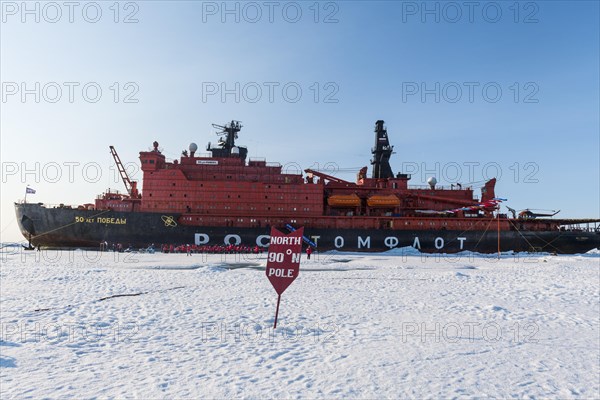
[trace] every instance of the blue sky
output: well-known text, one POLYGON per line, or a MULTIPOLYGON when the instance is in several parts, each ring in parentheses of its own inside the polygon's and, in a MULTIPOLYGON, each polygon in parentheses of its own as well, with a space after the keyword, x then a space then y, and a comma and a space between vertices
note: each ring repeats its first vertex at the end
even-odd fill
MULTIPOLYGON (((22 240, 14 220, 13 202, 22 198, 28 183, 38 191, 28 199, 50 204, 90 202, 108 187, 122 189, 107 146, 115 145, 123 161, 138 164, 138 153, 157 139, 168 157, 174 158, 193 141, 203 149, 208 141, 217 141, 210 124, 237 119, 244 124, 238 143, 248 145, 250 157, 263 157, 289 166, 355 169, 369 164, 374 121, 384 118, 396 152, 391 161, 394 172, 414 172, 412 184, 424 185, 427 177, 435 174, 440 184, 475 181, 498 174, 497 194, 508 199, 512 208, 560 209, 563 217, 600 217, 599 26, 599 2, 477 2, 472 11, 462 2, 273 2, 272 22, 266 2, 120 2, 118 16, 113 2, 97 2, 102 14, 97 17, 95 3, 81 2, 71 11, 58 2, 61 18, 49 3, 27 3, 31 14, 24 13, 21 2, 3 2, 0 44, 2 94, 0 115, 2 176, 1 217, 2 241, 22 240), (57 85, 63 94, 57 101, 57 85), (22 98, 22 88, 31 92, 22 98), (222 88, 231 91, 222 98, 222 88), (96 88, 103 92, 94 98, 96 88)), ((354 172, 336 174, 352 181, 354 172)))

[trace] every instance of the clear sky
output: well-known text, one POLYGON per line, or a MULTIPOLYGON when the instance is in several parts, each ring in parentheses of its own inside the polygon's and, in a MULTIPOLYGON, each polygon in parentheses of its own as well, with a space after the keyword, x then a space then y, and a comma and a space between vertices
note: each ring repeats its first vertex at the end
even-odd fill
POLYGON ((23 198, 27 183, 38 192, 27 201, 73 204, 88 203, 109 187, 123 189, 107 146, 114 145, 123 161, 129 163, 135 179, 139 153, 157 140, 167 156, 174 159, 193 141, 203 150, 208 142, 218 140, 210 124, 240 119, 244 126, 237 143, 249 146, 249 157, 263 157, 292 169, 323 168, 352 181, 357 168, 369 165, 375 120, 384 119, 396 153, 391 162, 394 172, 412 172, 414 185, 425 185, 427 177, 435 175, 441 185, 475 182, 498 175, 497 195, 507 198, 512 208, 560 209, 563 217, 600 217, 599 27, 600 13, 597 1, 479 2, 345 2, 163 2, 159 1, 46 3, 2 2, 0 45, 2 94, 0 116, 2 177, 0 229, 2 241, 20 241, 12 203, 23 198))

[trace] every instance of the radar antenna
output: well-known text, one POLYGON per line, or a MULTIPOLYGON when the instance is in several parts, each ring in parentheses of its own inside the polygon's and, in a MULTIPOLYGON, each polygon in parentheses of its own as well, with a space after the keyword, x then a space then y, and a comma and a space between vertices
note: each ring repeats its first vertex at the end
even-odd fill
POLYGON ((223 136, 218 140, 217 147, 212 147, 210 143, 207 148, 207 150, 212 152, 213 157, 238 157, 245 160, 247 153, 247 149, 244 147, 236 146, 235 141, 238 137, 238 132, 241 130, 242 126, 240 121, 233 120, 228 124, 220 125, 216 124, 212 124, 213 127, 219 130, 216 135, 223 136))
POLYGON ((222 148, 230 150, 235 146, 235 141, 238 137, 238 133, 242 127, 241 122, 239 121, 232 120, 230 124, 220 125, 216 124, 212 124, 213 128, 221 130, 216 135, 222 136, 226 136, 226 138, 220 138, 218 145, 222 148))

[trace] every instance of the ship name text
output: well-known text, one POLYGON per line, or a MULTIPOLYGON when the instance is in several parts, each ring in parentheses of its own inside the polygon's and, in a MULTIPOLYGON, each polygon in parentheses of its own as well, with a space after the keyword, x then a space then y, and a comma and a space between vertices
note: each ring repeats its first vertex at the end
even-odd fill
POLYGON ((106 224, 123 225, 127 223, 127 218, 117 218, 111 217, 113 218, 99 217, 87 217, 75 216, 75 223, 91 223, 106 224))
MULTIPOLYGON (((424 241, 418 236, 407 237, 402 240, 395 236, 388 236, 383 239, 383 246, 389 249, 400 247, 410 246, 420 251, 422 248, 434 248, 438 250, 444 249, 448 243, 452 242, 453 245, 458 245, 459 250, 465 250, 466 237, 458 237, 448 240, 448 238, 438 237, 424 241)), ((333 238, 333 247, 336 249, 372 249, 372 241, 370 235, 363 236, 359 235, 354 238, 350 238, 338 235, 333 238)), ((302 239, 298 237, 275 237, 273 238, 269 235, 258 235, 255 240, 256 245, 262 247, 268 247, 272 244, 296 245, 300 244, 302 239)), ((223 240, 223 244, 228 245, 240 245, 243 241, 241 236, 236 234, 227 234, 223 240)), ((197 245, 206 245, 210 243, 211 239, 209 235, 205 233, 195 233, 194 242, 197 245)), ((313 243, 318 247, 321 236, 309 236, 313 243)), ((373 243, 375 248, 380 248, 379 243, 373 243)))

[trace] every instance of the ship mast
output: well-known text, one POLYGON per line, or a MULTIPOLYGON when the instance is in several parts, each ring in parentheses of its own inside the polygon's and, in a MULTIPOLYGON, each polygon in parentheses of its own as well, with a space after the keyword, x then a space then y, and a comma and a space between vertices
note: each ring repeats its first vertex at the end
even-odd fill
POLYGON ((245 160, 247 155, 247 148, 239 146, 236 146, 235 141, 238 137, 238 133, 242 127, 240 121, 231 120, 231 123, 223 125, 212 124, 213 127, 220 130, 216 135, 222 136, 219 140, 217 144, 218 147, 212 147, 210 142, 207 147, 207 150, 212 152, 213 157, 237 157, 245 160))

